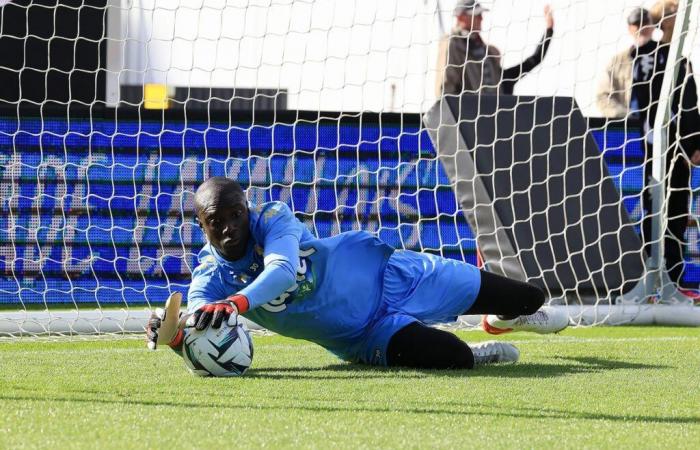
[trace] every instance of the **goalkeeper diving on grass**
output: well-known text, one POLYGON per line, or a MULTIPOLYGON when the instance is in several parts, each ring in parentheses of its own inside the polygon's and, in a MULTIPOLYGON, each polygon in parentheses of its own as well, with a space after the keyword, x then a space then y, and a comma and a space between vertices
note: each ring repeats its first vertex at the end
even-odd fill
POLYGON ((395 249, 369 233, 360 231, 345 232, 329 238, 316 238, 283 202, 250 205, 240 184, 223 177, 211 177, 196 190, 194 205, 197 220, 208 241, 199 254, 199 264, 193 272, 188 295, 187 313, 180 317, 163 317, 163 310, 153 314, 147 326, 147 341, 151 349, 164 342, 180 353, 188 326, 200 330, 210 327, 217 328, 239 314, 278 334, 314 342, 346 361, 382 366, 439 369, 472 369, 476 364, 518 361, 519 351, 513 345, 498 341, 469 345, 450 332, 433 328, 428 325, 454 321, 459 314, 483 314, 482 325, 486 332, 496 334, 512 331, 557 332, 568 326, 568 316, 556 309, 543 306, 544 293, 537 287, 490 273, 466 263, 429 254, 395 249))

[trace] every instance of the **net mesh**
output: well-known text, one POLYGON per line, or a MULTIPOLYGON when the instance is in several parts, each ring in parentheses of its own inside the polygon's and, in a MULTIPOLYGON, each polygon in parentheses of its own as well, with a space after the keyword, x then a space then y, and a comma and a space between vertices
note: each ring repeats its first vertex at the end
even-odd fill
MULTIPOLYGON (((420 116, 435 103, 442 73, 438 68, 441 40, 455 22, 450 1, 265 1, 181 0, 32 2, 15 0, 0 9, 3 19, 0 40, 18 59, 0 63, 0 74, 6 82, 0 112, 0 333, 8 334, 118 332, 138 328, 149 307, 161 304, 171 291, 186 291, 204 237, 193 220, 192 204, 195 187, 209 176, 224 175, 240 181, 252 202, 283 200, 320 238, 355 229, 369 230, 395 247, 434 253, 479 265, 476 236, 454 196, 455 183, 446 174, 420 116), (67 32, 50 20, 50 27, 31 28, 40 15, 73 19, 84 31, 67 32), (34 51, 47 57, 37 62, 34 51)), ((572 96, 589 123, 612 180, 638 233, 641 225, 645 129, 642 123, 603 116, 595 97, 609 59, 631 45, 626 18, 639 1, 595 2, 554 0, 554 30, 541 63, 513 86, 516 96, 572 96)), ((487 1, 481 38, 499 49, 503 68, 511 67, 533 55, 546 32, 543 1, 487 1)), ((693 167, 682 286, 695 286, 700 280, 696 191, 699 179, 693 167)), ((693 63, 700 55, 694 13, 681 52, 693 63)), ((606 292, 594 300, 600 305, 611 305, 615 299, 606 292)), ((662 226, 669 227, 668 211, 660 214, 662 226)))

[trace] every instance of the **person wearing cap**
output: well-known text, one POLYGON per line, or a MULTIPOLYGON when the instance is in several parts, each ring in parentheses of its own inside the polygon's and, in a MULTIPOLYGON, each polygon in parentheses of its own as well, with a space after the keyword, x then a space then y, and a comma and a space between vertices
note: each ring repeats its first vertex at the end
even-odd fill
MULTIPOLYGON (((642 200, 642 207, 645 212, 642 219, 642 235, 646 252, 650 255, 652 238, 652 198, 650 185, 655 182, 652 178, 653 130, 664 75, 669 54, 669 46, 678 5, 677 0, 660 0, 648 11, 643 8, 635 8, 628 17, 628 30, 634 41, 632 46, 614 57, 609 63, 599 88, 597 100, 599 107, 607 118, 633 119, 641 124, 645 157, 642 200), (656 25, 660 23, 663 36, 660 43, 651 39, 656 25)), ((682 57, 673 93, 671 105, 672 115, 668 137, 668 148, 663 150, 666 156, 666 197, 665 202, 667 222, 664 239, 665 266, 672 281, 680 284, 684 269, 683 253, 689 213, 690 187, 690 167, 688 163, 700 164, 700 119, 696 86, 689 61, 682 57)))
MULTIPOLYGON (((635 8, 629 15, 627 19, 629 33, 633 40, 633 45, 614 56, 606 67, 604 75, 600 80, 596 97, 596 103, 605 118, 623 118, 629 115, 632 97, 632 89, 633 59, 636 54, 647 55, 655 48, 656 43, 651 40, 655 27, 655 23, 648 10, 641 8, 635 8)), ((648 68, 648 59, 640 58, 637 69, 648 68)))
POLYGON ((551 10, 548 4, 544 10, 546 25, 546 31, 534 53, 522 63, 504 70, 501 65, 501 54, 497 48, 484 42, 480 35, 482 19, 482 14, 488 10, 475 0, 458 0, 453 12, 457 22, 449 35, 445 36, 440 42, 437 67, 436 88, 437 97, 444 95, 459 95, 463 93, 512 94, 515 83, 539 64, 547 52, 553 33, 554 22, 551 10))

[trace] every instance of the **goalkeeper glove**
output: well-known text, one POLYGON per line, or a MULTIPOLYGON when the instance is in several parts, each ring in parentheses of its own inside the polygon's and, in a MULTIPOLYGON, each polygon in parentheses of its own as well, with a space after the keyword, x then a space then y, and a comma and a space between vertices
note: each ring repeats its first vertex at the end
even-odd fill
POLYGON ((182 297, 181 293, 177 292, 172 294, 166 302, 165 308, 156 308, 149 318, 146 328, 146 336, 147 346, 149 350, 155 350, 157 346, 164 343, 169 345, 173 348, 178 347, 181 343, 184 324, 187 317, 180 312, 182 297))
POLYGON ((226 319, 229 326, 235 326, 237 322, 237 314, 246 312, 248 309, 248 300, 244 295, 236 294, 224 300, 206 304, 197 309, 187 321, 187 326, 194 326, 196 330, 204 330, 210 323, 213 328, 220 328, 222 322, 226 319))

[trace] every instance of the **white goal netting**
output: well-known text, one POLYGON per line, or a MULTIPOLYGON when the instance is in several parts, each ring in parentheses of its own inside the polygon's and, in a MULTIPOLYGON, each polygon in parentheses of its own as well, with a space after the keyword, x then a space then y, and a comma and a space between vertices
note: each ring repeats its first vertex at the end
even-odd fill
MULTIPOLYGON (((627 106, 645 97, 662 119, 666 106, 655 97, 664 76, 678 67, 700 67, 700 38, 697 31, 698 2, 667 2, 653 40, 667 43, 663 69, 657 58, 645 67, 658 77, 631 95, 635 57, 608 70, 610 61, 633 48, 627 17, 641 5, 658 14, 657 1, 550 1, 554 27, 549 34, 544 0, 484 0, 480 39, 491 47, 472 42, 473 59, 459 76, 480 86, 462 88, 478 98, 470 103, 441 103, 455 121, 453 125, 441 114, 431 126, 427 116, 445 90, 443 67, 455 67, 445 50, 445 38, 457 24, 454 1, 128 0, 10 1, 0 8, 0 286, 0 336, 138 331, 149 309, 162 303, 171 291, 186 291, 204 237, 193 220, 192 204, 195 187, 209 176, 224 175, 240 181, 253 203, 272 199, 284 201, 321 238, 351 229, 367 229, 394 246, 460 259, 541 285, 553 303, 569 308, 575 324, 698 320, 692 292, 700 280, 696 163, 691 132, 680 128, 677 102, 669 101, 669 116, 658 123, 604 107, 617 99, 627 106), (446 127, 466 154, 475 146, 501 156, 487 161, 473 157, 471 179, 445 166, 445 149, 436 138, 446 127), (643 202, 645 151, 659 163, 648 171, 664 181, 657 210, 643 202), (657 269, 679 234, 662 237, 667 230, 683 229, 680 264, 670 278, 657 269), (622 204, 614 214, 620 230, 605 231, 603 208, 622 204), (640 249, 644 217, 656 217, 645 255, 640 249), (516 95, 489 105, 478 100, 479 93, 516 95), (459 187, 473 191, 480 182, 484 195, 465 203, 459 187), (671 182, 677 166, 686 166, 690 184, 671 182), (590 183, 573 192, 566 180, 571 173, 590 183), (654 142, 654 124, 671 133, 666 142, 654 142), (564 212, 560 219, 539 220, 558 208, 564 212), (573 242, 567 230, 576 230, 586 245, 573 242), (509 70, 524 60, 533 65, 520 72, 509 70), (681 310, 652 305, 670 299, 681 310), (548 245, 553 256, 546 264, 541 245, 548 245), (618 255, 606 260, 608 249, 617 248, 618 255), (682 137, 685 152, 674 150, 682 137)), ((686 70, 684 80, 663 87, 672 93, 661 98, 686 97, 692 72, 686 70)))

